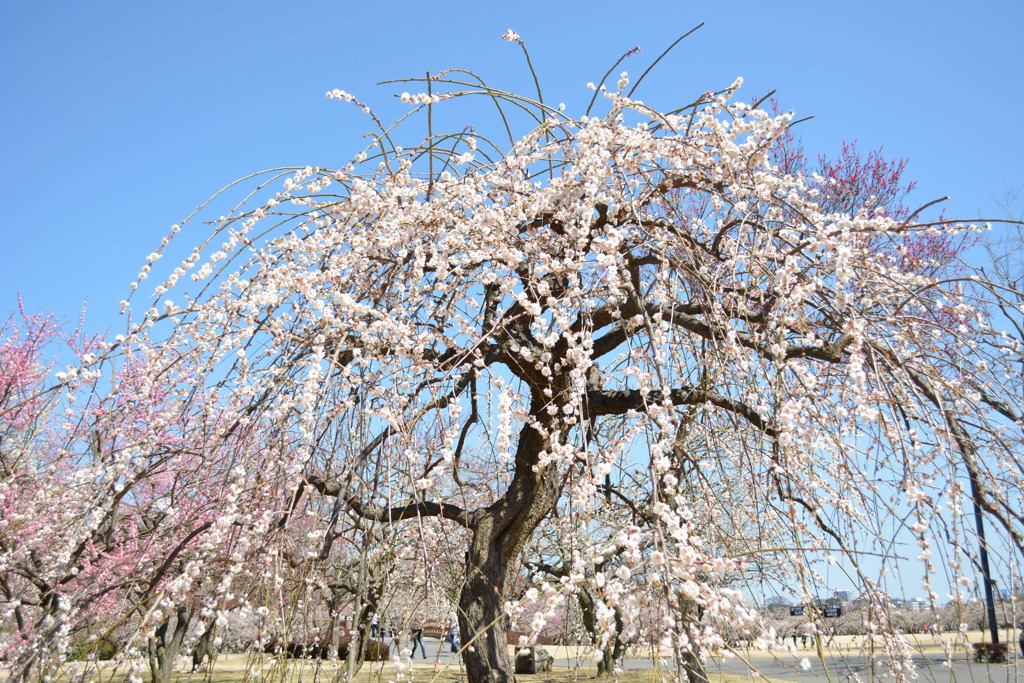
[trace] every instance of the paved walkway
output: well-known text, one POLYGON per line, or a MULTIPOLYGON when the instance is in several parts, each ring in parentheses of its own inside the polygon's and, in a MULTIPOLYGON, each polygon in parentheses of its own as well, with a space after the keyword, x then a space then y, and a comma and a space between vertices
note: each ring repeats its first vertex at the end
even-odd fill
MULTIPOLYGON (((871 659, 866 657, 837 656, 825 661, 828 669, 827 676, 823 662, 810 659, 811 668, 805 671, 789 662, 784 663, 768 658, 758 659, 750 661, 761 674, 771 680, 782 680, 803 683, 845 683, 853 681, 893 680, 889 678, 879 678, 888 672, 884 669, 872 671, 871 659)), ((975 662, 964 656, 958 656, 948 667, 939 659, 916 654, 913 658, 918 671, 918 681, 955 682, 1024 683, 1024 660, 1017 658, 1004 665, 995 665, 975 662)), ((732 659, 709 662, 709 671, 743 675, 751 673, 748 664, 732 659)))
MULTIPOLYGON (((879 678, 888 672, 884 669, 872 671, 870 658, 861 656, 845 656, 837 655, 826 659, 827 675, 822 661, 809 658, 811 669, 804 671, 799 666, 799 659, 777 660, 767 657, 761 657, 749 660, 749 664, 738 659, 714 659, 708 662, 708 673, 725 673, 742 676, 750 675, 752 666, 758 671, 760 681, 792 681, 798 683, 848 683, 854 681, 868 682, 879 680, 892 680, 879 678)), ((975 662, 963 655, 957 656, 948 668, 940 658, 917 655, 913 657, 917 672, 917 681, 943 683, 1024 683, 1024 660, 1018 653, 1008 664, 996 665, 975 662)), ((626 669, 653 669, 651 660, 628 659, 625 664, 626 669)), ((571 668, 577 664, 574 660, 562 659, 554 661, 556 666, 571 668)))
MULTIPOLYGON (((829 654, 824 663, 808 655, 811 668, 805 671, 800 668, 799 659, 791 657, 778 660, 765 656, 759 656, 746 662, 736 659, 715 658, 708 662, 708 673, 724 673, 749 677, 752 666, 760 675, 755 679, 764 683, 790 681, 796 683, 867 683, 879 680, 893 680, 881 677, 888 673, 885 669, 872 671, 870 657, 842 654, 829 654)), ((919 654, 912 657, 918 670, 916 681, 931 683, 1024 683, 1024 660, 1019 651, 1013 651, 1008 664, 998 665, 974 662, 964 653, 955 654, 951 666, 946 666, 940 654, 919 654)), ((429 659, 446 662, 453 657, 446 642, 429 637, 424 639, 429 659)), ((546 647, 556 657, 554 667, 571 669, 584 664, 589 667, 590 663, 570 658, 571 649, 562 647, 546 647)), ((649 670, 654 668, 650 659, 626 659, 625 668, 633 670, 649 670)), ((418 651, 414 661, 420 661, 418 651)), ((529 681, 529 677, 524 677, 522 681, 529 681)))

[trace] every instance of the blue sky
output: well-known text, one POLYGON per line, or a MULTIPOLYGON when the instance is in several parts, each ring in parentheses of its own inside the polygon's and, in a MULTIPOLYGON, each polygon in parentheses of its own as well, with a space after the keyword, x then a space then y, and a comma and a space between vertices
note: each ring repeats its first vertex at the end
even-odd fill
MULTIPOLYGON (((859 139, 862 150, 884 145, 888 155, 910 158, 908 176, 919 180, 918 203, 951 194, 947 216, 1000 216, 998 200, 1006 190, 1024 186, 1024 137, 1018 128, 1024 106, 1024 53, 1018 33, 1024 24, 1024 2, 733 2, 729 3, 407 2, 49 2, 0 2, 0 132, 0 181, 7 198, 0 255, 0 312, 14 309, 19 291, 28 309, 75 317, 87 299, 90 329, 116 328, 117 305, 145 257, 173 224, 220 187, 249 172, 275 166, 340 165, 360 147, 369 123, 352 108, 325 99, 325 91, 341 87, 374 106, 386 121, 401 113, 392 86, 376 86, 379 81, 462 65, 483 74, 495 85, 526 91, 532 86, 519 49, 498 38, 511 27, 526 39, 548 100, 568 103, 570 111, 590 95, 583 85, 600 77, 619 55, 638 44, 644 51, 622 65, 636 76, 674 39, 703 21, 706 25, 676 49, 645 82, 641 95, 646 102, 668 108, 745 77, 744 98, 776 89, 783 107, 816 117, 800 131, 810 152, 835 152, 843 140, 859 139)), ((197 224, 182 242, 199 243, 204 228, 197 224)))

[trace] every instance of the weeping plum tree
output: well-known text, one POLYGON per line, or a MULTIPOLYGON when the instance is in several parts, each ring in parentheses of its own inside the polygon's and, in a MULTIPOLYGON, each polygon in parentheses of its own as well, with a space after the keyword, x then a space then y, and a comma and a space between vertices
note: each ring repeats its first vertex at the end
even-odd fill
MULTIPOLYGON (((421 565, 433 567, 445 547, 443 562, 461 574, 455 603, 470 682, 512 680, 506 635, 521 552, 534 530, 555 508, 580 520, 561 579, 536 587, 550 608, 531 624, 536 634, 558 604, 588 582, 596 625, 613 640, 619 623, 637 623, 636 586, 661 597, 645 638, 689 681, 703 680, 702 654, 727 648, 725 633, 750 632, 759 647, 782 647, 725 578, 759 554, 787 563, 806 598, 821 584, 815 559, 840 556, 862 583, 892 667, 912 667, 907 644, 887 621, 876 555, 895 565, 892 533, 904 535, 930 567, 937 538, 948 548, 951 576, 945 589, 922 577, 933 600, 967 586, 965 481, 978 481, 986 510, 1020 552, 1021 455, 1010 447, 1019 428, 976 397, 987 370, 977 340, 991 334, 985 310, 947 273, 907 266, 904 238, 920 234, 959 234, 963 225, 888 215, 883 207, 848 212, 823 196, 820 179, 777 166, 771 154, 792 120, 734 100, 739 83, 665 113, 633 100, 626 74, 604 96, 602 114, 572 117, 540 100, 492 89, 467 72, 455 70, 419 81, 427 92, 401 95, 414 111, 426 114, 427 138, 401 148, 402 127, 381 129, 368 149, 344 167, 287 170, 282 189, 267 191, 271 173, 155 291, 156 302, 128 336, 82 361, 68 385, 116 397, 121 385, 99 389, 100 371, 126 349, 144 361, 141 394, 160 386, 191 387, 163 395, 159 422, 111 420, 107 449, 64 448, 48 465, 96 518, 153 471, 123 464, 129 452, 140 458, 166 440, 169 414, 203 416, 202 441, 146 460, 180 501, 202 502, 206 527, 167 527, 170 552, 189 559, 156 589, 158 599, 186 595, 202 575, 211 606, 240 600, 263 615, 303 603, 278 597, 291 568, 313 571, 343 512, 418 539, 421 565), (447 135, 433 131, 434 111, 476 96, 496 103, 511 137, 507 149, 468 128, 447 135), (587 541, 590 524, 613 524, 600 511, 613 486, 623 497, 643 498, 644 515, 621 519, 629 530, 600 545, 587 541), (703 543, 700 517, 731 516, 737 503, 757 527, 741 546, 703 543), (533 118, 532 129, 515 139, 508 109, 533 118)), ((148 617, 137 624, 143 638, 160 624, 148 617)), ((41 644, 46 635, 26 628, 18 637, 41 644)), ((345 92, 327 95, 369 109, 345 92)), ((62 611, 89 610, 69 597, 62 611)))

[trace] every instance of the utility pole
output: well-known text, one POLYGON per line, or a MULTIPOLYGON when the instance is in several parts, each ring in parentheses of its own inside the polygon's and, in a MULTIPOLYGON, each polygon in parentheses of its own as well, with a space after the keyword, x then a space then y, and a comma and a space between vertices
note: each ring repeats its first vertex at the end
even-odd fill
POLYGON ((993 644, 999 644, 999 634, 994 603, 993 586, 990 570, 982 511, 978 503, 979 495, 974 477, 971 477, 971 486, 976 526, 979 544, 979 557, 982 573, 987 616, 991 640, 993 644))

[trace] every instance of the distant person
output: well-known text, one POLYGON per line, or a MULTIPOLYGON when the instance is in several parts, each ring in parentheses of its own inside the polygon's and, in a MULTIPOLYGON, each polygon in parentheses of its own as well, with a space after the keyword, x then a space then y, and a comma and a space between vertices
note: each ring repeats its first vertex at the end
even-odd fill
POLYGON ((379 616, 377 613, 373 613, 371 621, 371 639, 378 639, 379 631, 379 616))
POLYGON ((410 625, 409 632, 411 640, 410 649, 411 647, 411 658, 415 659, 415 652, 417 644, 419 645, 423 658, 426 659, 427 657, 422 639, 423 635, 423 628, 422 623, 419 618, 414 618, 410 625))
POLYGON ((459 649, 459 638, 457 621, 453 615, 449 621, 449 627, 448 640, 451 646, 451 652, 457 652, 459 649))

